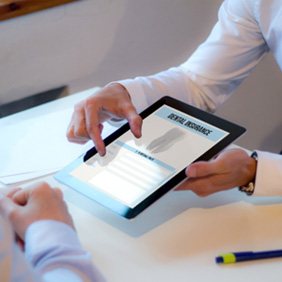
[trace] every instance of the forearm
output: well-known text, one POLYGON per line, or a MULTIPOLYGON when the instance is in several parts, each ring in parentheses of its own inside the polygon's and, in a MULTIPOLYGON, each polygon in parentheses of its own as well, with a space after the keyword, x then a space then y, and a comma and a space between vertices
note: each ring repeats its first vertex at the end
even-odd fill
POLYGON ((74 231, 68 225, 53 221, 41 221, 33 224, 27 229, 26 238, 25 253, 27 258, 31 263, 36 271, 40 274, 44 281, 59 281, 61 277, 64 277, 65 281, 95 281, 95 273, 93 268, 90 254, 83 250, 74 231))
POLYGON ((210 111, 214 111, 218 105, 222 103, 226 98, 226 89, 219 91, 220 86, 214 84, 215 82, 203 78, 191 72, 188 68, 181 66, 173 68, 171 68, 165 71, 146 77, 135 77, 137 78, 119 81, 127 90, 131 97, 133 104, 136 106, 138 113, 153 103, 163 96, 171 96, 195 106, 210 111))
POLYGON ((139 112, 162 96, 169 95, 206 110, 213 111, 230 96, 261 60, 268 49, 254 16, 250 11, 254 2, 248 1, 248 5, 238 5, 238 1, 245 2, 242 0, 230 0, 224 2, 220 9, 218 22, 205 42, 201 44, 188 60, 178 67, 169 69, 151 76, 142 77, 138 77, 134 79, 121 81, 128 91, 134 104, 139 112))

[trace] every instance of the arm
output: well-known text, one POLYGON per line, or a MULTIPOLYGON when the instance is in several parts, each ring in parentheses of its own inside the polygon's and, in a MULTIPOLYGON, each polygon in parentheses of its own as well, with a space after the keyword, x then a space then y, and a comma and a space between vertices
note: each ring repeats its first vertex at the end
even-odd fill
POLYGON ((226 0, 219 9, 218 21, 204 43, 200 45, 197 49, 186 62, 178 67, 167 70, 148 77, 138 77, 134 79, 128 79, 120 82, 128 91, 132 99, 133 103, 139 111, 151 104, 162 96, 169 95, 206 110, 213 111, 229 97, 260 61, 268 50, 267 46, 260 29, 255 15, 256 11, 256 1, 244 0, 226 0))
POLYGON ((95 273, 93 268, 90 254, 82 249, 76 233, 69 225, 56 221, 44 220, 32 224, 28 229, 25 236, 25 255, 27 259, 44 281, 59 281, 61 276, 68 281, 94 281, 98 281, 97 278, 98 273, 95 273))
MULTIPOLYGON (((186 62, 178 67, 150 76, 124 80, 111 86, 120 90, 119 94, 123 97, 130 96, 131 104, 135 106, 134 115, 164 95, 170 95, 206 110, 214 111, 218 105, 224 102, 249 74, 269 49, 260 30, 256 16, 256 1, 250 0, 226 0, 220 8, 218 21, 207 40, 198 48, 186 62)), ((225 160, 226 154, 217 159, 210 162, 211 164, 223 163, 223 162, 239 166, 235 174, 230 166, 228 173, 214 172, 216 179, 210 178, 214 185, 210 185, 208 191, 201 192, 195 187, 191 186, 192 179, 188 180, 190 185, 182 186, 183 189, 191 189, 200 194, 208 194, 248 183, 250 176, 255 174, 254 166, 246 175, 247 168, 240 172, 240 165, 245 163, 248 168, 251 161, 249 156, 238 153, 229 155, 229 160, 225 160), (243 173, 241 180, 236 182, 236 175, 243 173), (231 181, 226 182, 227 174, 231 181)), ((75 141, 79 139, 79 128, 90 128, 81 123, 75 123, 71 122, 70 129, 75 127, 77 130, 69 130, 69 139, 75 141), (71 134, 76 131, 78 134, 71 134)), ((106 87, 94 98, 90 97, 89 100, 98 99, 101 106, 103 93, 103 97, 110 97, 112 92, 106 87)), ((121 108, 115 107, 117 116, 126 118, 125 112, 127 112, 126 106, 120 103, 121 108)), ((98 137, 93 138, 93 140, 98 150, 104 149, 102 139, 97 143, 98 137)), ((84 107, 83 112, 86 117, 90 111, 89 108, 84 107)), ((94 128, 84 134, 90 138, 94 128)), ((102 120, 94 119, 94 123, 98 123, 102 120)), ((198 175, 206 175, 201 170, 198 175)), ((195 175, 192 183, 196 184, 195 179, 195 175)), ((75 110, 74 116, 79 115, 75 110)), ((187 176, 191 177, 188 169, 187 176)), ((136 125, 141 127, 141 123, 136 125)))
POLYGON ((206 196, 217 192, 222 191, 236 187, 245 185, 254 179, 256 175, 257 161, 250 157, 245 150, 236 148, 234 149, 228 149, 219 154, 217 157, 208 162, 204 161, 193 163, 187 167, 185 172, 188 177, 175 190, 190 190, 200 196, 206 196))
POLYGON ((102 123, 106 120, 112 118, 124 118, 128 120, 132 132, 138 139, 141 135, 142 118, 138 115, 129 95, 125 88, 121 84, 115 83, 111 83, 103 88, 95 94, 77 104, 73 113, 67 132, 67 137, 69 141, 79 143, 84 143, 91 139, 92 139, 98 152, 102 157, 106 152, 104 143, 101 137, 101 132, 103 128, 102 123))
POLYGON ((216 192, 222 191, 239 186, 244 186, 255 179, 255 189, 253 195, 260 196, 269 196, 282 195, 281 183, 282 181, 282 155, 259 151, 257 151, 258 155, 257 162, 252 158, 243 149, 230 149, 224 151, 216 158, 208 162, 197 162, 188 166, 186 170, 187 179, 176 188, 176 190, 190 190, 199 195, 200 196, 206 196, 216 192))
POLYGON ((40 277, 37 276, 32 269, 31 265, 25 260, 24 255, 16 244, 14 239, 14 235, 12 231, 11 227, 8 221, 4 219, 1 213, 0 215, 0 265, 1 281, 12 281, 31 282, 40 281, 40 277))
POLYGON ((25 243, 25 254, 27 261, 23 261, 22 254, 18 252, 13 254, 15 264, 13 268, 18 270, 18 273, 14 273, 12 275, 36 277, 44 281, 59 281, 63 277, 68 281, 96 281, 96 274, 94 271, 89 254, 82 249, 74 230, 72 219, 62 198, 62 194, 60 190, 50 188, 45 182, 29 188, 19 190, 7 197, 1 199, 0 209, 1 213, 9 219, 13 228, 16 233, 25 243))
POLYGON ((69 127, 67 136, 70 141, 80 143, 92 139, 98 151, 101 155, 105 154, 104 144, 100 136, 101 125, 104 120, 113 114, 114 116, 128 119, 134 136, 141 136, 141 121, 135 122, 138 118, 137 113, 163 96, 169 95, 206 110, 214 111, 219 104, 223 103, 236 88, 243 81, 262 58, 268 48, 264 40, 254 15, 254 1, 246 0, 227 0, 222 5, 219 11, 219 19, 207 40, 199 47, 185 63, 177 67, 150 76, 124 80, 109 85, 101 89, 101 91, 82 102, 76 107, 69 127))

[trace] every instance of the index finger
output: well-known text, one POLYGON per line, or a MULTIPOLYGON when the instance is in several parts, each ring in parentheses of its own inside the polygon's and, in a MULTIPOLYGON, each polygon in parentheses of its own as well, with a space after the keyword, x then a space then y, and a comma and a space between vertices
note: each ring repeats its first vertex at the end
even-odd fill
POLYGON ((140 138, 142 134, 141 132, 143 120, 142 119, 137 113, 134 107, 133 107, 129 109, 128 110, 125 116, 129 123, 130 127, 131 130, 135 137, 140 138))

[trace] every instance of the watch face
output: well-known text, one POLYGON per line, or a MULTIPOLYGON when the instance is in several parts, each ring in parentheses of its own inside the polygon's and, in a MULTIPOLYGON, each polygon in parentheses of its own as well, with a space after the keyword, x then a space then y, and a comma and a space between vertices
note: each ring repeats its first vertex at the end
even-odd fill
MULTIPOLYGON (((241 186, 239 187, 239 191, 246 193, 248 195, 252 195, 254 193, 255 187, 255 178, 256 174, 255 174, 253 179, 245 186, 241 186)), ((257 161, 258 157, 258 155, 256 151, 254 151, 251 155, 250 157, 257 161)))
POLYGON ((253 194, 255 187, 253 182, 251 182, 246 186, 241 186, 239 187, 239 191, 243 192, 250 196, 251 195, 253 194))
MULTIPOLYGON (((251 157, 256 160, 258 159, 258 155, 256 151, 254 151, 253 153, 252 151, 251 157)), ((282 152, 281 151, 281 153, 282 153, 282 152)))

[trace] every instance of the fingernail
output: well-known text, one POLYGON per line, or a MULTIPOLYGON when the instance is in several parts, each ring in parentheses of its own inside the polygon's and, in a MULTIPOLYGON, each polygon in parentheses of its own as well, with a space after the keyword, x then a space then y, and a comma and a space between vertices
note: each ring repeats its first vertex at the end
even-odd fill
POLYGON ((188 167, 186 171, 187 176, 193 178, 197 176, 196 169, 192 166, 193 167, 188 167))
POLYGON ((105 156, 106 152, 106 150, 102 149, 104 150, 99 150, 99 154, 101 157, 105 156))

